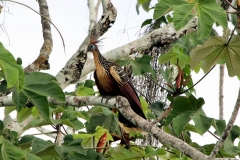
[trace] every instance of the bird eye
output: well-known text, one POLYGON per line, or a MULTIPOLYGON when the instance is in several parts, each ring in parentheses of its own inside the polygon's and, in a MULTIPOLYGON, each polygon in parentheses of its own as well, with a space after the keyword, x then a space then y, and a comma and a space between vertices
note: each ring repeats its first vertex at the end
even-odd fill
POLYGON ((90 51, 95 50, 95 45, 91 44, 89 45, 87 50, 90 51))

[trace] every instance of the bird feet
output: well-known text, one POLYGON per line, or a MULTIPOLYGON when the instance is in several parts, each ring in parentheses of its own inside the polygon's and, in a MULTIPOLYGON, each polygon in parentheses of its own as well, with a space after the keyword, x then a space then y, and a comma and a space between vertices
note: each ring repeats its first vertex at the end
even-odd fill
POLYGON ((117 97, 115 96, 102 96, 101 103, 103 103, 103 99, 105 98, 106 100, 105 105, 110 99, 115 98, 117 97))

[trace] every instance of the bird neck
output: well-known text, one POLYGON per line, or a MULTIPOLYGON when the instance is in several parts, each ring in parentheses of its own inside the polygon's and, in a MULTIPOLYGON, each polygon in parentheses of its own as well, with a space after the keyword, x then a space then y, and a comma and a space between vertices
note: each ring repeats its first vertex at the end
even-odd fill
POLYGON ((97 69, 99 68, 97 67, 102 67, 107 70, 109 69, 112 63, 108 61, 107 60, 105 57, 103 57, 99 51, 93 51, 94 61, 97 69))

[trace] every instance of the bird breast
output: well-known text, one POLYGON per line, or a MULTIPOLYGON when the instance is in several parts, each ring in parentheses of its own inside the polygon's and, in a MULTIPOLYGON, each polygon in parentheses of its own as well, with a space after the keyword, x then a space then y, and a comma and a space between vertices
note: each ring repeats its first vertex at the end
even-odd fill
POLYGON ((102 67, 98 67, 96 71, 96 74, 100 85, 105 91, 109 93, 114 92, 114 87, 112 87, 116 85, 114 85, 114 81, 113 79, 108 71, 106 71, 106 69, 101 66, 102 67))

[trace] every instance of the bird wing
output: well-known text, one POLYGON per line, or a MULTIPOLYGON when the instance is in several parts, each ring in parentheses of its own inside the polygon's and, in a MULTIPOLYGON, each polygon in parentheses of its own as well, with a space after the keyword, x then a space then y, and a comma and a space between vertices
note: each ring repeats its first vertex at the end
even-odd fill
POLYGON ((121 92, 124 97, 126 97, 131 105, 131 106, 134 111, 135 112, 142 117, 146 119, 144 114, 142 110, 141 104, 140 103, 139 98, 131 82, 130 81, 129 77, 121 67, 116 65, 114 65, 110 67, 110 73, 117 83, 121 92), (139 107, 134 107, 137 105, 139 107))

